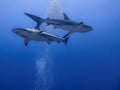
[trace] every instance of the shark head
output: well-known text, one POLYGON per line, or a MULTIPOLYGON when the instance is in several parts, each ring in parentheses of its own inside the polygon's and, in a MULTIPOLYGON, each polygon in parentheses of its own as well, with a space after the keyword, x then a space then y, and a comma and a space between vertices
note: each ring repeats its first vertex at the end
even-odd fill
POLYGON ((87 31, 92 31, 94 29, 90 26, 88 25, 84 25, 83 23, 82 27, 87 31))
POLYGON ((79 25, 75 30, 78 32, 89 32, 93 30, 93 28, 91 26, 87 25, 82 22, 81 21, 79 25))

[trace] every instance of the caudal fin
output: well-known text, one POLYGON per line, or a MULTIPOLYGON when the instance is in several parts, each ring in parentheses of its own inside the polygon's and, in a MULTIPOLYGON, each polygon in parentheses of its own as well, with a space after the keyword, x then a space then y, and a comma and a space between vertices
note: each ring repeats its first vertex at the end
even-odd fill
POLYGON ((23 13, 26 15, 36 22, 37 24, 35 28, 35 29, 39 29, 40 25, 43 23, 43 19, 42 18, 28 13, 23 13))
POLYGON ((69 35, 67 33, 64 37, 63 35, 63 40, 64 38, 63 43, 67 46, 68 41, 69 39, 69 35))
POLYGON ((67 45, 69 38, 70 37, 68 37, 64 39, 64 43, 67 47, 67 45))

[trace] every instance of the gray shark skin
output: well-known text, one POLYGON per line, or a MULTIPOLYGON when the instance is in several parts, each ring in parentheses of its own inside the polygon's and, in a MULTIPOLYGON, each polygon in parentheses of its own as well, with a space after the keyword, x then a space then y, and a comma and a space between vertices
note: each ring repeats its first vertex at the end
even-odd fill
POLYGON ((65 13, 63 13, 64 17, 64 20, 58 19, 50 19, 49 17, 46 19, 42 19, 42 18, 31 14, 25 13, 25 15, 26 15, 32 19, 37 22, 37 24, 36 28, 40 28, 38 27, 43 23, 47 23, 47 25, 53 25, 55 29, 57 28, 69 31, 70 33, 71 31, 71 34, 75 32, 79 32, 80 33, 85 32, 89 32, 93 30, 94 29, 90 26, 86 25, 82 22, 79 23, 71 20, 69 18, 65 13))
POLYGON ((19 36, 24 38, 24 42, 25 46, 27 46, 30 40, 31 42, 31 40, 35 41, 48 42, 46 43, 51 44, 53 42, 58 42, 58 43, 62 42, 66 45, 68 41, 69 37, 66 35, 63 37, 59 37, 55 35, 42 31, 41 31, 37 29, 23 28, 14 28, 16 29, 12 29, 12 32, 19 36))

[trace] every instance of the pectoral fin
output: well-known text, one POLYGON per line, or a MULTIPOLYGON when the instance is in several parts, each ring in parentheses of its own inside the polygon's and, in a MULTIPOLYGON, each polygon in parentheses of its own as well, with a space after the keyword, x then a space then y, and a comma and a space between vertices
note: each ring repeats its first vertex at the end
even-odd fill
POLYGON ((25 37, 24 42, 25 46, 27 46, 30 40, 26 38, 25 37))

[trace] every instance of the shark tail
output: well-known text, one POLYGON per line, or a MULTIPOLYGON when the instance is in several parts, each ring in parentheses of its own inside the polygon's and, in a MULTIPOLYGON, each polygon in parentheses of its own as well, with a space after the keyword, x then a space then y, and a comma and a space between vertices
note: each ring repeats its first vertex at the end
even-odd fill
POLYGON ((43 19, 42 18, 28 13, 23 13, 26 15, 36 22, 37 24, 35 28, 35 29, 39 29, 41 24, 43 23, 43 19))
POLYGON ((67 33, 64 37, 63 35, 63 42, 67 47, 67 45, 69 38, 68 34, 67 33))
POLYGON ((67 45, 69 38, 70 37, 68 37, 64 39, 64 43, 67 47, 67 45))

